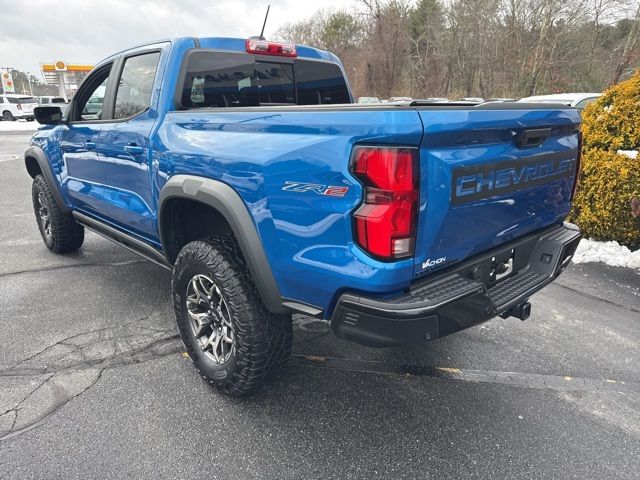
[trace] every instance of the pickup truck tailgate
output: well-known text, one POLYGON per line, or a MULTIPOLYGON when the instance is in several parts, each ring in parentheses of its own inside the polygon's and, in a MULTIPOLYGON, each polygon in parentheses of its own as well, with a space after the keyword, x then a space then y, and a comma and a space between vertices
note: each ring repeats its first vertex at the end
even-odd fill
POLYGON ((416 249, 414 277, 422 276, 541 228, 560 222, 568 214, 578 161, 580 117, 577 110, 548 107, 531 109, 531 105, 521 104, 521 108, 509 106, 502 109, 498 107, 440 110, 417 108, 424 126, 424 134, 420 147, 420 207, 416 249))

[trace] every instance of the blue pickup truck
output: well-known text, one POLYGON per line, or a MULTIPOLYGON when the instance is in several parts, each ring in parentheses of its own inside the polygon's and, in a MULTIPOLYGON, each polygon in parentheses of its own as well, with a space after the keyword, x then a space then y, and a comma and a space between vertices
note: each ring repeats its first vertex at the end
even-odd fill
POLYGON ((526 319, 530 313, 529 297, 555 279, 567 266, 581 237, 577 227, 563 222, 571 207, 580 161, 579 111, 560 105, 514 103, 476 104, 418 101, 389 104, 354 104, 342 64, 333 54, 305 46, 277 43, 254 38, 181 38, 134 47, 101 61, 83 82, 64 116, 56 107, 39 107, 34 113, 41 126, 25 154, 26 169, 33 179, 33 207, 45 246, 59 254, 81 248, 85 227, 172 271, 172 297, 181 337, 200 375, 225 394, 239 395, 254 389, 287 363, 292 341, 292 312, 327 320, 336 336, 370 346, 392 346, 425 343, 498 316, 526 319))

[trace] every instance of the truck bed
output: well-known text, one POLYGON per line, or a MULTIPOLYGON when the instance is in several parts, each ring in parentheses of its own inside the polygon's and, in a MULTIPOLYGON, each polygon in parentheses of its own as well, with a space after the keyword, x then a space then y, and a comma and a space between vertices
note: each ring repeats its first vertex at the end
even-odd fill
POLYGON ((529 166, 560 158, 575 161, 577 156, 579 115, 577 110, 560 106, 495 103, 477 105, 403 104, 366 105, 273 106, 193 109, 168 113, 160 129, 159 167, 173 165, 171 174, 188 173, 218 178, 238 191, 254 218, 283 297, 299 299, 323 311, 330 309, 336 293, 346 288, 388 295, 403 291, 417 278, 451 265, 479 252, 558 222, 568 213, 575 166, 569 165, 565 175, 535 182, 521 182, 517 188, 478 192, 482 195, 456 199, 453 182, 464 173, 468 175, 511 168, 525 163, 529 166), (400 145, 420 149, 420 205, 415 258, 390 262, 374 260, 354 244, 351 216, 362 200, 363 186, 350 170, 350 158, 354 145, 400 145), (308 191, 282 190, 290 182, 312 185, 349 187, 344 197, 329 197, 308 191), (540 146, 521 148, 515 143, 524 130, 551 129, 540 146))

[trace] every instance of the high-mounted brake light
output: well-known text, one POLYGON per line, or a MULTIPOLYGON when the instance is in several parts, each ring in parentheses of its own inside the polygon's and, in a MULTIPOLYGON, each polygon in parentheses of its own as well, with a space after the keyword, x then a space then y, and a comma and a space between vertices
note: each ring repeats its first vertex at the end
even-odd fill
POLYGON ((414 252, 418 205, 418 158, 416 149, 392 147, 356 147, 353 152, 352 171, 364 184, 365 192, 362 204, 354 214, 355 222, 355 236, 358 244, 371 255, 388 260, 410 257, 414 252))
POLYGON ((246 51, 249 53, 290 57, 296 57, 297 53, 295 45, 291 44, 286 44, 261 40, 251 39, 246 39, 246 51))

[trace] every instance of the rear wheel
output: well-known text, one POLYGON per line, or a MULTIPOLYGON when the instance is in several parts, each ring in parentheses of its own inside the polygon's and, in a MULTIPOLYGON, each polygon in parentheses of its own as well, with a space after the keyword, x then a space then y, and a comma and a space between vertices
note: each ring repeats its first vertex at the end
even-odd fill
POLYGON ((55 253, 65 253, 74 251, 80 248, 84 240, 84 227, 76 222, 71 215, 62 211, 59 207, 46 181, 42 175, 38 175, 33 179, 32 192, 32 198, 34 211, 41 235, 46 246, 55 253))
POLYGON ((4 111, 2 116, 4 121, 15 121, 15 117, 13 115, 10 111, 4 111))
POLYGON ((292 335, 291 315, 274 315, 265 308, 253 283, 235 239, 229 235, 222 235, 214 238, 195 241, 188 244, 181 250, 174 267, 172 281, 172 293, 177 322, 183 342, 195 366, 204 379, 223 393, 236 396, 247 393, 259 387, 269 377, 285 366, 291 351, 292 335))

